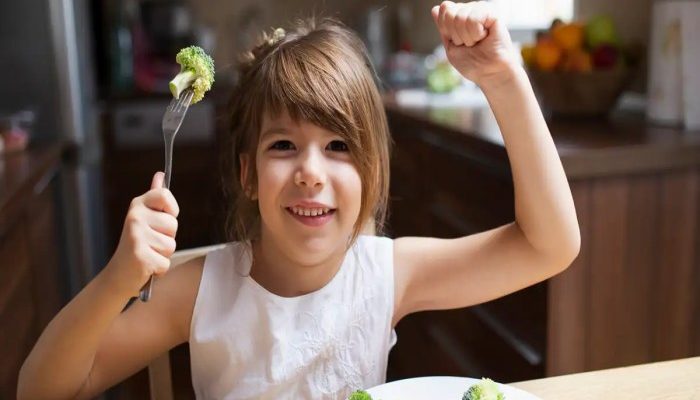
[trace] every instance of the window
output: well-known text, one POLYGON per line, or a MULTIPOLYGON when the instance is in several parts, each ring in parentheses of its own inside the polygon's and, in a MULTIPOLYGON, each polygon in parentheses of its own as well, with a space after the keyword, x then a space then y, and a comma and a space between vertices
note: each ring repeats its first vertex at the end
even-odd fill
POLYGON ((509 30, 522 30, 529 31, 548 28, 554 18, 560 18, 565 21, 569 21, 573 18, 574 10, 574 0, 492 0, 499 10, 500 14, 505 20, 509 30))

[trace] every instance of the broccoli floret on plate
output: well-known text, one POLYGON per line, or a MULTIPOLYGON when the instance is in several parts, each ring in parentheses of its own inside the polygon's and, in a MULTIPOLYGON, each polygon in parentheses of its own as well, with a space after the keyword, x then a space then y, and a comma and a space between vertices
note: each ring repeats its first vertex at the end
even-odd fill
POLYGON ((175 98, 179 98, 180 94, 186 89, 191 86, 193 90, 193 96, 190 105, 199 102, 204 96, 205 92, 211 89, 214 79, 214 63, 212 58, 205 53, 203 49, 197 46, 189 46, 179 51, 176 57, 176 62, 181 65, 181 70, 169 84, 170 91, 175 98))
POLYGON ((372 398, 370 394, 365 391, 360 390, 356 390, 358 391, 353 392, 348 399, 349 400, 372 400, 372 398))
POLYGON ((505 396, 501 393, 496 383, 490 379, 484 377, 480 382, 471 386, 463 395, 462 400, 505 400, 505 396))

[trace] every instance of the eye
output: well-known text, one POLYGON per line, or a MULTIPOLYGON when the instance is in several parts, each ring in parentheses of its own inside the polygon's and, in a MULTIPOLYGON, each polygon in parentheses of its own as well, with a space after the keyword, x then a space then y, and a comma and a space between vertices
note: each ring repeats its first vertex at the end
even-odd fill
POLYGON ((339 152, 345 152, 349 151, 349 149, 347 145, 344 141, 340 140, 334 140, 329 143, 327 147, 330 151, 339 152))
POLYGON ((293 150, 294 146, 291 141, 285 140, 280 140, 275 142, 271 145, 269 149, 271 150, 284 151, 293 150))

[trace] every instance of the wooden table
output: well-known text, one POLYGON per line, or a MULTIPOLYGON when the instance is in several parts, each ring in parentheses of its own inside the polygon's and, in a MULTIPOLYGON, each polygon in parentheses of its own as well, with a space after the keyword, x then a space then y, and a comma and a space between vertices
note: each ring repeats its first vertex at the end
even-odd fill
POLYGON ((570 400, 599 399, 631 400, 643 399, 647 400, 660 399, 670 400, 675 399, 700 399, 700 357, 690 358, 612 369, 588 372, 514 383, 509 385, 525 390, 540 397, 544 400, 556 400, 563 399, 570 400))

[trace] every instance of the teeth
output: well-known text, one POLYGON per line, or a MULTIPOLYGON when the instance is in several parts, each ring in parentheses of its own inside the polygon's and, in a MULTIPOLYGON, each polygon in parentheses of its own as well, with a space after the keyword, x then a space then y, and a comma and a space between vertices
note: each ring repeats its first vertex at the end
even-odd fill
POLYGON ((291 207, 292 212, 298 215, 305 216, 318 216, 323 215, 329 212, 330 208, 315 208, 307 209, 296 207, 291 207))

